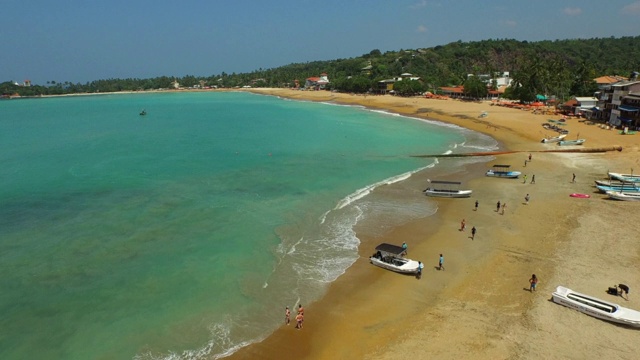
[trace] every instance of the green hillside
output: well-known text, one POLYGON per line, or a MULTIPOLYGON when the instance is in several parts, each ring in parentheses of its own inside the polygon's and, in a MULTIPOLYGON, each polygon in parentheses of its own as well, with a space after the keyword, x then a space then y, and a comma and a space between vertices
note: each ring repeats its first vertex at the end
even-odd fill
POLYGON ((407 72, 422 79, 418 87, 397 86, 407 94, 427 90, 433 90, 442 86, 463 85, 472 89, 474 83, 468 83, 467 74, 492 74, 509 70, 512 78, 521 86, 507 94, 513 98, 528 100, 537 93, 552 95, 564 98, 574 95, 590 95, 594 88, 593 78, 604 75, 615 75, 628 76, 633 71, 640 70, 640 36, 634 37, 581 39, 529 42, 506 39, 471 42, 458 41, 445 45, 428 48, 406 49, 381 53, 378 49, 357 57, 333 60, 296 63, 270 69, 260 69, 249 73, 217 74, 210 76, 161 77, 149 79, 115 79, 97 80, 83 84, 55 81, 30 87, 15 86, 9 82, 0 83, 0 94, 18 93, 23 96, 88 92, 102 92, 146 90, 171 87, 171 82, 175 79, 184 87, 203 85, 225 87, 249 86, 256 87, 292 87, 296 79, 303 85, 306 78, 316 76, 323 72, 328 74, 331 89, 340 91, 363 92, 376 88, 378 81, 398 76, 407 72), (363 71, 369 64, 371 70, 363 71))

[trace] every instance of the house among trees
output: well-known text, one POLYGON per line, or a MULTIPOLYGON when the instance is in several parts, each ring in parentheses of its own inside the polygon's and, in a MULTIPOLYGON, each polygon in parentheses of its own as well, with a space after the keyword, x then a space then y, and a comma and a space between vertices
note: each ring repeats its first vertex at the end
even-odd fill
POLYGON ((320 90, 325 88, 328 83, 329 83, 328 76, 326 73, 322 73, 319 77, 313 77, 307 78, 305 84, 305 88, 310 89, 320 90))
POLYGON ((389 79, 378 81, 377 92, 383 94, 396 92, 394 90, 394 85, 396 82, 405 80, 408 81, 421 81, 420 77, 416 77, 409 73, 404 73, 397 77, 389 79))

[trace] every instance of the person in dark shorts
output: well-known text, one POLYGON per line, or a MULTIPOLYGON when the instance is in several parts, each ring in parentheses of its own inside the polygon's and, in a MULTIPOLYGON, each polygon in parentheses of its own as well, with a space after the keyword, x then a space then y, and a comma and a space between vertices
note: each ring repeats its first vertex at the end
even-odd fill
POLYGON ((529 279, 530 285, 530 292, 536 291, 536 287, 538 282, 538 279, 535 274, 532 274, 532 276, 530 280, 529 279))
POLYGON ((628 301, 629 300, 628 298, 629 288, 627 285, 623 284, 619 284, 618 287, 620 289, 619 294, 622 297, 626 300, 628 301))

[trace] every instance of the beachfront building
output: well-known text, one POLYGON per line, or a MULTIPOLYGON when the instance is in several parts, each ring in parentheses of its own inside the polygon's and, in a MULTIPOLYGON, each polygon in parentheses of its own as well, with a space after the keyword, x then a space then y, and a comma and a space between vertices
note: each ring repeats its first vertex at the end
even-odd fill
POLYGON ((318 77, 313 77, 307 78, 305 84, 305 88, 310 89, 319 90, 324 89, 329 82, 327 73, 323 73, 318 77))
POLYGON ((613 84, 623 81, 627 81, 629 79, 624 77, 615 75, 612 76, 606 75, 594 79, 599 89, 602 89, 613 84))
POLYGON ((377 92, 383 94, 391 93, 392 95, 394 92, 394 83, 398 81, 407 80, 416 81, 420 81, 420 77, 416 77, 409 73, 404 73, 397 77, 389 79, 378 81, 377 92))
POLYGON ((440 87, 439 90, 442 94, 443 95, 448 96, 454 98, 462 98, 464 95, 464 87, 462 86, 456 86, 454 87, 440 87))
POLYGON ((620 126, 624 123, 628 124, 632 122, 628 116, 630 112, 619 109, 623 99, 625 97, 632 93, 634 94, 640 92, 640 81, 634 80, 630 80, 628 81, 622 81, 605 87, 600 91, 595 94, 598 99, 597 107, 599 110, 599 114, 598 118, 607 123, 614 126, 620 126))
POLYGON ((640 130, 640 92, 630 92, 622 98, 621 103, 618 109, 620 112, 619 118, 623 126, 631 128, 635 130, 640 130))

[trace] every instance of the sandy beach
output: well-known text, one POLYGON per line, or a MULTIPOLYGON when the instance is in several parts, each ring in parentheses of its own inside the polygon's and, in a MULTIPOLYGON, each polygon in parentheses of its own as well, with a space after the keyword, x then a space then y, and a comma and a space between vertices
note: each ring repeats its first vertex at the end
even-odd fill
MULTIPOLYGON (((492 136, 506 149, 518 152, 497 156, 494 162, 508 164, 527 175, 527 181, 484 177, 488 164, 476 164, 460 171, 473 174, 468 186, 475 191, 469 199, 439 199, 437 215, 404 224, 385 234, 373 235, 356 230, 361 241, 359 260, 331 285, 326 295, 315 303, 305 304, 304 330, 283 325, 265 340, 241 349, 228 359, 467 359, 634 359, 640 331, 605 322, 551 302, 551 293, 559 284, 640 311, 640 298, 636 292, 640 283, 640 244, 632 227, 640 221, 639 203, 610 200, 594 188, 594 180, 605 178, 608 170, 628 173, 631 168, 640 169, 638 149, 640 135, 624 135, 573 119, 567 120, 568 139, 585 138, 584 148, 622 146, 623 150, 600 153, 553 153, 540 151, 559 148, 554 144, 540 144, 541 137, 557 135, 542 128, 542 123, 560 116, 533 114, 529 111, 493 106, 488 102, 471 102, 387 96, 363 96, 325 92, 309 92, 280 89, 252 89, 253 92, 301 100, 324 101, 383 109, 408 116, 436 120, 454 124, 492 136), (399 243, 409 243, 409 257, 426 263, 422 279, 397 274, 370 265, 368 259, 379 242, 399 243), (619 283, 630 285, 629 301, 605 293, 607 288, 619 283), (534 272, 540 280, 536 293, 529 291, 529 279, 534 272), (445 271, 436 270, 440 253, 445 254, 445 271), (497 200, 507 204, 504 214, 495 210, 497 200), (571 198, 570 193, 585 193, 592 196, 588 199, 571 198), (466 231, 459 231, 461 219, 466 219, 466 231), (470 228, 477 227, 475 239, 471 239, 470 228), (484 111, 490 114, 483 119, 477 116, 484 111), (524 198, 528 193, 531 200, 526 204, 524 198), (530 153, 533 160, 524 165, 530 153), (476 199, 480 206, 473 210, 476 199), (529 183, 535 174, 535 184, 529 183)), ((421 190, 426 185, 426 175, 418 173, 408 180, 411 186, 421 190)))

